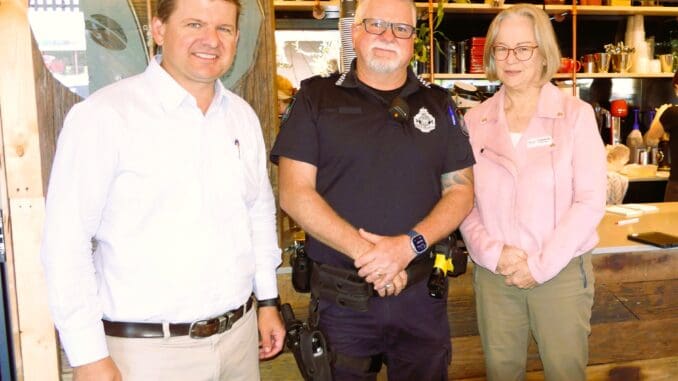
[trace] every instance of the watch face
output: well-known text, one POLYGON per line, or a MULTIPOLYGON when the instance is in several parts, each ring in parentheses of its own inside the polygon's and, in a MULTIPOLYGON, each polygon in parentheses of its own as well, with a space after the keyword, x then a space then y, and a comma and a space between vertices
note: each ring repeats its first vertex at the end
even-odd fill
POLYGON ((418 235, 412 238, 412 243, 417 253, 420 253, 426 250, 427 247, 426 242, 423 236, 422 235, 418 235))

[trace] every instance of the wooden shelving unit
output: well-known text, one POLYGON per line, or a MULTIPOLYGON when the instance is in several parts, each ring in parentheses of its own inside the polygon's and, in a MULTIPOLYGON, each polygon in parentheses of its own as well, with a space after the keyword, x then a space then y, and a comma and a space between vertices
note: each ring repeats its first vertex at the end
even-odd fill
MULTIPOLYGON (((678 15, 678 6, 674 7, 654 6, 599 6, 577 5, 577 13, 581 15, 635 15, 640 14, 650 16, 671 16, 678 15)), ((500 11, 513 5, 509 4, 498 7, 494 7, 488 4, 476 4, 448 3, 444 5, 445 11, 451 13, 488 14, 498 13, 500 11)), ((546 5, 546 10, 548 14, 567 12, 571 12, 573 8, 571 5, 546 5)), ((425 9, 429 6, 427 2, 417 2, 416 5, 418 9, 425 9)), ((433 2, 433 8, 437 6, 437 2, 433 2)))
MULTIPOLYGON (((674 73, 577 73, 577 79, 609 78, 672 78, 674 73)), ((460 80, 485 79, 485 75, 480 73, 474 74, 469 73, 461 74, 435 73, 434 75, 435 79, 460 80)), ((565 73, 559 73, 554 76, 555 79, 570 79, 572 74, 565 73)), ((426 73, 424 76, 428 76, 426 73)))
MULTIPOLYGON (((316 1, 308 0, 274 0, 274 7, 276 11, 311 11, 316 1)), ((330 6, 339 7, 339 0, 321 0, 320 3, 322 7, 330 6)))
MULTIPOLYGON (((579 5, 575 8, 571 5, 545 5, 547 14, 557 14, 568 13, 578 16, 597 16, 601 15, 616 16, 641 15, 650 16, 678 16, 678 6, 599 6, 579 5)), ((482 3, 447 3, 443 6, 446 13, 469 14, 495 14, 514 5, 508 4, 498 7, 482 3)), ((607 78, 670 78, 674 75, 670 73, 577 73, 576 75, 559 73, 553 78, 560 79, 572 79, 607 78)), ((279 11, 311 11, 316 1, 310 0, 274 0, 275 9, 279 11)), ((485 79, 484 74, 461 74, 433 73, 433 79, 452 80, 462 80, 485 79)), ((424 14, 430 8, 434 11, 437 7, 437 2, 430 3, 426 2, 416 2, 416 7, 424 14)), ((339 7, 339 0, 321 0, 320 4, 324 7, 339 7)), ((573 16, 573 23, 577 23, 577 18, 573 16)), ((423 76, 431 78, 430 73, 423 76)))
MULTIPOLYGON (((640 14, 650 16, 674 16, 678 15, 678 6, 674 7, 654 6, 650 7, 646 6, 633 6, 629 7, 611 6, 588 6, 582 5, 577 7, 577 13, 581 15, 631 15, 640 14)), ((452 13, 479 14, 494 14, 513 5, 508 4, 500 7, 494 7, 488 4, 480 3, 472 3, 468 4, 456 3, 448 3, 444 5, 445 12, 452 13)), ((274 0, 274 6, 276 10, 285 11, 311 11, 315 1, 311 0, 274 0)), ((549 14, 556 13, 568 12, 572 11, 572 6, 568 5, 546 5, 546 9, 549 14)), ((339 0, 320 0, 321 6, 339 6, 339 0)), ((417 9, 428 9, 428 2, 416 2, 417 9)), ((437 2, 433 2, 433 8, 437 7, 437 2)))

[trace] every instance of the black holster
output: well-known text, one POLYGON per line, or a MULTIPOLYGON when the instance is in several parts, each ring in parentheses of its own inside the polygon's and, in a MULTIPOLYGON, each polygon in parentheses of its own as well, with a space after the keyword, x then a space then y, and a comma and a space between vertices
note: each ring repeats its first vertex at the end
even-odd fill
POLYGON ((450 235, 452 242, 450 249, 450 254, 451 258, 454 268, 452 272, 447 274, 448 276, 457 277, 467 272, 468 257, 468 253, 465 244, 457 230, 450 235))
POLYGON ((295 290, 301 293, 308 293, 311 289, 311 274, 313 262, 306 253, 303 241, 296 244, 293 252, 290 258, 290 262, 292 269, 292 283, 295 290))
POLYGON ((316 328, 312 329, 307 325, 296 319, 290 305, 287 303, 282 305, 281 310, 287 333, 286 340, 286 346, 292 352, 294 356, 301 374, 306 381, 332 381, 332 376, 330 362, 330 357, 326 341, 321 331, 316 328))
POLYGON ((364 374, 377 374, 380 370, 384 357, 380 354, 371 356, 357 357, 330 352, 323 334, 319 329, 296 319, 290 305, 287 303, 282 306, 281 310, 287 333, 286 340, 286 346, 293 354, 300 372, 305 381, 332 381, 331 364, 343 368, 350 368, 364 374))

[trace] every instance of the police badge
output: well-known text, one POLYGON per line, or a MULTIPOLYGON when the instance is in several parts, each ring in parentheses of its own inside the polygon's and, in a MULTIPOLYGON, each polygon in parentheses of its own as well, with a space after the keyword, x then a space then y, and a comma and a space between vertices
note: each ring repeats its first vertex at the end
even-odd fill
POLYGON ((419 111, 415 116, 413 120, 414 122, 414 126, 422 132, 424 133, 428 133, 435 129, 435 119, 428 111, 425 107, 421 107, 419 111))

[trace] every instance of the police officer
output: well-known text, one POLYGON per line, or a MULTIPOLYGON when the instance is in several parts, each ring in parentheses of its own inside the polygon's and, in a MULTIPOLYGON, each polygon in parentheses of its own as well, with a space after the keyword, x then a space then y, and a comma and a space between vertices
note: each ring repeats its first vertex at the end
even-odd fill
POLYGON ((270 158, 280 166, 280 205, 308 234, 306 248, 322 278, 338 269, 351 271, 373 287, 381 297, 370 297, 364 309, 352 307, 347 303, 361 298, 328 298, 317 281, 312 284, 312 296, 319 296, 319 327, 326 337, 331 351, 340 358, 358 361, 336 361, 332 370, 335 380, 374 380, 379 367, 360 365, 362 360, 387 363, 389 380, 446 380, 451 354, 451 344, 446 312, 446 299, 429 298, 424 279, 408 279, 404 268, 418 264, 431 245, 454 230, 471 209, 473 201, 472 167, 474 160, 462 122, 446 90, 417 79, 410 67, 417 10, 411 0, 362 0, 357 8, 352 34, 356 57, 349 72, 324 78, 316 77, 304 81, 284 120, 270 158))

